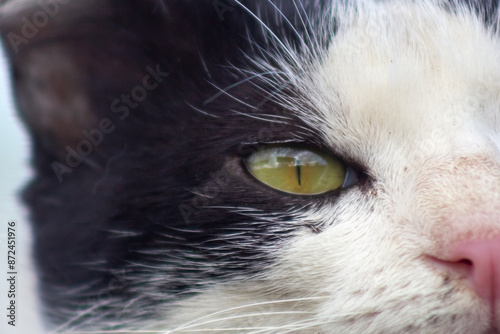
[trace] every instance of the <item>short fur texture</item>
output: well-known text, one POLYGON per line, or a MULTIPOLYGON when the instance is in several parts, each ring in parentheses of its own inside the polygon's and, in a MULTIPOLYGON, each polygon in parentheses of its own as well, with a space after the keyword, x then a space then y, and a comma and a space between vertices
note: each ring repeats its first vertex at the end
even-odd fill
POLYGON ((36 175, 23 193, 34 223, 35 249, 46 312, 55 331, 99 330, 231 333, 499 333, 500 308, 491 313, 462 274, 436 268, 428 257, 445 258, 453 244, 468 239, 486 239, 500 235, 500 45, 496 1, 324 1, 292 0, 218 1, 208 0, 52 1, 59 11, 29 39, 20 17, 34 18, 43 8, 38 4, 0 7, 0 27, 10 55, 19 110, 31 135, 36 175), (340 158, 358 171, 357 185, 319 196, 298 196, 278 192, 258 182, 247 171, 242 160, 263 144, 286 143, 318 149, 340 158))

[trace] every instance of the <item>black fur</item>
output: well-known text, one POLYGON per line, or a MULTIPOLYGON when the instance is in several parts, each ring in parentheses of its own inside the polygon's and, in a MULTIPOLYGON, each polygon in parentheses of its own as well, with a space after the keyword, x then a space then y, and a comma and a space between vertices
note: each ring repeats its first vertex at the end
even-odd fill
MULTIPOLYGON (((211 282, 238 276, 245 277, 261 270, 270 259, 266 246, 276 244, 288 233, 300 227, 286 223, 296 209, 308 204, 300 198, 279 195, 249 178, 242 162, 242 157, 255 149, 253 143, 285 140, 306 141, 315 139, 296 136, 298 121, 274 104, 269 96, 277 87, 268 87, 257 78, 242 83, 223 94, 213 98, 223 88, 248 78, 252 74, 230 68, 253 70, 248 59, 267 56, 276 46, 269 42, 269 33, 261 28, 259 23, 236 3, 180 0, 162 3, 157 1, 114 1, 61 5, 61 15, 71 16, 69 20, 54 20, 44 27, 35 39, 20 45, 18 53, 12 52, 18 97, 31 103, 20 102, 20 107, 32 135, 33 161, 38 174, 24 192, 25 202, 30 206, 36 234, 35 252, 40 273, 43 297, 51 317, 60 324, 94 304, 108 299, 122 300, 113 305, 127 305, 130 300, 136 301, 126 311, 105 306, 78 320, 104 315, 121 324, 136 317, 153 317, 158 309, 156 302, 181 297, 211 282), (53 128, 39 129, 35 109, 38 102, 30 91, 28 82, 34 79, 22 67, 29 57, 35 57, 54 47, 69 56, 81 85, 82 93, 91 99, 82 131, 98 128, 100 119, 109 118, 116 128, 69 174, 57 162, 66 166, 67 147, 75 148, 85 138, 81 132, 71 136, 57 126, 58 119, 52 119, 53 128), (130 92, 148 75, 147 67, 165 74, 161 83, 127 115, 123 103, 112 109, 113 101, 130 92), (287 125, 271 124, 239 114, 277 113, 288 118, 287 125), (251 110, 235 98, 257 107, 259 111, 251 110)), ((266 1, 246 2, 245 6, 259 15, 280 38, 292 35, 289 25, 276 18, 276 9, 266 1)), ((48 80, 67 80, 67 74, 57 70, 57 60, 45 77, 37 79, 61 98, 63 88, 49 84, 48 80)), ((287 1, 279 5, 297 27, 295 8, 287 1)), ((13 25, 4 29, 4 35, 21 27, 13 25)), ((65 114, 67 110, 56 110, 56 115, 65 114)))

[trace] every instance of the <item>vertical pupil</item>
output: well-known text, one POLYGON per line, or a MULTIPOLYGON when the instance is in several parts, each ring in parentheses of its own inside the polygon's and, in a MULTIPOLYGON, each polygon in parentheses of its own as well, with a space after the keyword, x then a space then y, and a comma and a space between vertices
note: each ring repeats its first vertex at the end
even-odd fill
POLYGON ((301 171, 300 160, 297 160, 296 162, 297 172, 298 184, 301 185, 301 171))

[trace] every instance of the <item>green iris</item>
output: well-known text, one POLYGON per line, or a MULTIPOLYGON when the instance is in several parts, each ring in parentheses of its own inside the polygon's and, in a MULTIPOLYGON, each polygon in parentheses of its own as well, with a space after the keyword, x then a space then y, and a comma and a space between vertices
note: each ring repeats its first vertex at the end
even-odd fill
POLYGON ((346 178, 346 167, 344 163, 326 154, 305 149, 283 146, 272 146, 260 150, 251 155, 246 162, 247 168, 253 176, 262 182, 271 187, 284 192, 295 194, 313 195, 323 193, 341 188, 346 178))

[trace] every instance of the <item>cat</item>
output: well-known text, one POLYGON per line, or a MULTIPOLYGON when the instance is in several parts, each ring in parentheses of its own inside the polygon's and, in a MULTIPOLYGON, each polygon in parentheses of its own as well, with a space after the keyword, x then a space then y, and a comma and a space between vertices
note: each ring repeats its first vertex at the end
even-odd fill
POLYGON ((117 1, 70 0, 12 1, 0 7, 0 29, 10 61, 17 108, 31 139, 34 176, 22 193, 30 212, 34 237, 34 254, 48 332, 147 333, 500 333, 500 43, 497 1, 377 0, 139 0, 117 1))

